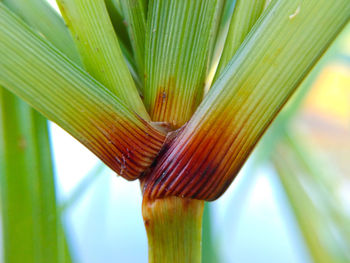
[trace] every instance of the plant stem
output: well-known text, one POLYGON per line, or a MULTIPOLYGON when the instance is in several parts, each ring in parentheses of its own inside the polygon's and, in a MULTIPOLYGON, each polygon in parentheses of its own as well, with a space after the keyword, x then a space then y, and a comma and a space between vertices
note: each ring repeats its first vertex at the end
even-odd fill
POLYGON ((55 187, 46 119, 26 104, 4 88, 0 87, 0 189, 2 232, 4 255, 4 262, 51 263, 60 263, 59 258, 66 258, 65 251, 61 249, 63 238, 58 215, 56 209, 55 187))
POLYGON ((243 1, 241 0, 237 0, 235 4, 234 12, 231 20, 229 29, 222 54, 220 60, 216 73, 215 80, 217 79, 234 55, 260 16, 264 8, 265 4, 265 0, 247 0, 243 1))
POLYGON ((62 15, 65 20, 70 31, 74 38, 77 47, 82 59, 85 68, 94 78, 100 82, 145 120, 150 120, 149 116, 136 88, 135 84, 129 71, 111 21, 104 1, 85 0, 87 1, 72 0, 68 1, 64 0, 57 1, 60 8, 62 15))
POLYGON ((146 24, 146 16, 144 2, 143 0, 128 0, 126 1, 121 1, 121 5, 123 10, 123 14, 128 25, 127 27, 129 34, 134 53, 135 59, 137 66, 139 74, 143 81, 144 69, 145 46, 146 24))
POLYGON ((175 262, 201 263, 202 218, 204 205, 204 201, 174 197, 169 197, 162 199, 151 200, 144 198, 142 206, 142 211, 148 238, 149 252, 149 263, 177 263, 175 262))

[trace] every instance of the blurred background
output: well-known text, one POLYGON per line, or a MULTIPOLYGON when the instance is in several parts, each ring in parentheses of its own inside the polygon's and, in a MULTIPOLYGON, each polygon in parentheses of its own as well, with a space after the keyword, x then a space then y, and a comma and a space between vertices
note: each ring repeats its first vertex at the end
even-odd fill
MULTIPOLYGON (((350 262, 350 25, 346 28, 317 65, 270 128, 228 191, 218 200, 206 206, 204 222, 203 262, 350 262)), ((147 262, 147 240, 141 214, 141 194, 138 182, 127 182, 106 168, 87 150, 57 126, 50 124, 51 136, 54 152, 58 198, 60 202, 72 255, 76 262, 89 263, 108 262, 147 262)))
MULTIPOLYGON (((203 262, 217 262, 221 263, 240 262, 350 262, 350 25, 348 25, 307 78, 266 133, 228 191, 218 200, 206 205, 204 217, 203 236, 203 262)), ((147 262, 147 239, 141 215, 141 195, 139 182, 127 182, 100 163, 97 158, 65 132, 54 124, 50 123, 50 133, 53 149, 57 194, 71 255, 75 263, 147 262)))

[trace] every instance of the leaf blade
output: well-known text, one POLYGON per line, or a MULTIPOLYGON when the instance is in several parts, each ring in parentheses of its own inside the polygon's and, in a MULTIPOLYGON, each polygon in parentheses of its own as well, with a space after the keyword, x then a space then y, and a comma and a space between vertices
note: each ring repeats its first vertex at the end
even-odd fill
POLYGON ((81 60, 72 38, 63 20, 62 19, 45 0, 3 0, 2 2, 13 12, 17 14, 21 18, 32 27, 40 32, 49 41, 55 45, 58 49, 64 53, 77 64, 81 66, 81 60))

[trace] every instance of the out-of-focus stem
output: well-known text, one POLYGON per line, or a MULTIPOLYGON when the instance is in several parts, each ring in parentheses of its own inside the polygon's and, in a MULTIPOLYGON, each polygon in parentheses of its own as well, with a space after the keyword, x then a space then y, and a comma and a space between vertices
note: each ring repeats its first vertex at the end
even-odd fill
POLYGON ((168 197, 163 199, 150 200, 145 198, 142 205, 142 211, 148 238, 149 252, 149 263, 200 263, 201 259, 202 220, 204 202, 199 200, 190 199, 175 197, 168 197))

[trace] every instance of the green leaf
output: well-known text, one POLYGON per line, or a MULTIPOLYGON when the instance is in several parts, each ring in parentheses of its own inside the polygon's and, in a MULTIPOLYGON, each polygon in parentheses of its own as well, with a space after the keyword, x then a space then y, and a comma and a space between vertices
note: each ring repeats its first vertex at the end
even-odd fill
POLYGON ((146 106, 150 113, 152 120, 159 122, 167 122, 174 128, 178 128, 188 121, 202 99, 204 88, 206 65, 208 59, 212 24, 216 8, 217 0, 195 0, 191 1, 183 0, 174 1, 166 0, 151 0, 149 6, 149 17, 147 21, 145 70, 146 74, 144 99, 146 106))
POLYGON ((99 83, 75 65, 58 51, 40 37, 36 35, 7 9, 4 5, 0 3, 0 84, 8 89, 29 103, 48 118, 55 122, 81 142, 111 168, 127 179, 135 179, 152 163, 154 158, 158 153, 164 141, 164 135, 132 111, 127 108, 122 102, 99 83))
POLYGON ((58 262, 58 258, 64 255, 65 251, 60 250, 59 240, 62 234, 59 230, 60 221, 56 210, 55 189, 48 132, 46 119, 5 89, 0 88, 0 164, 1 210, 4 251, 5 262, 31 262, 35 263, 58 262))
POLYGON ((216 80, 219 75, 221 74, 228 63, 241 45, 253 26, 260 16, 264 8, 265 4, 265 0, 236 0, 234 11, 231 20, 228 33, 226 38, 224 47, 216 73, 216 77, 214 79, 216 80))
POLYGON ((350 15, 350 2, 346 0, 329 1, 325 0, 291 1, 287 0, 278 0, 272 2, 265 11, 223 73, 214 84, 198 109, 179 135, 171 144, 168 150, 159 160, 153 171, 152 176, 145 185, 145 194, 152 198, 156 198, 171 195, 208 200, 213 200, 219 197, 228 187, 269 125, 298 86, 339 33, 349 21, 350 15))
POLYGON ((73 36, 83 61, 86 70, 95 78, 103 84, 115 94, 132 109, 144 119, 149 120, 149 116, 139 95, 136 87, 123 56, 121 49, 106 7, 104 1, 87 0, 83 2, 79 0, 57 0, 62 14, 73 36))
POLYGON ((37 30, 49 41, 55 45, 58 49, 64 53, 77 64, 81 65, 81 63, 79 55, 72 38, 63 20, 51 6, 44 0, 1 0, 9 9, 15 13, 27 23, 32 27, 37 30))

